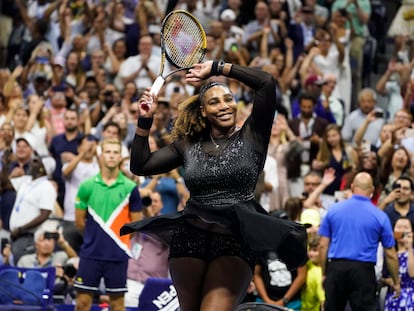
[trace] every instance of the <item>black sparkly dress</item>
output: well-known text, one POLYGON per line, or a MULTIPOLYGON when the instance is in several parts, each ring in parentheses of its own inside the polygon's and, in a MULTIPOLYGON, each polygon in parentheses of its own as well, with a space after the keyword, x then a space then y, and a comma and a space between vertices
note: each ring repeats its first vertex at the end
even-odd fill
POLYGON ((276 84, 271 75, 256 69, 233 65, 229 77, 237 79, 255 90, 255 94, 252 113, 241 129, 223 141, 216 141, 219 147, 212 143, 209 134, 194 143, 183 140, 177 141, 153 153, 149 152, 148 138, 136 135, 131 150, 131 169, 144 175, 158 174, 183 165, 185 169, 185 183, 190 193, 190 197, 183 211, 171 214, 162 215, 127 224, 122 227, 121 234, 126 234, 136 231, 154 234, 169 244, 175 227, 179 222, 186 221, 204 229, 226 234, 230 233, 239 237, 256 254, 272 250, 277 252, 290 269, 306 263, 306 231, 300 224, 270 216, 255 199, 253 194, 258 177, 264 165, 276 104, 276 84))

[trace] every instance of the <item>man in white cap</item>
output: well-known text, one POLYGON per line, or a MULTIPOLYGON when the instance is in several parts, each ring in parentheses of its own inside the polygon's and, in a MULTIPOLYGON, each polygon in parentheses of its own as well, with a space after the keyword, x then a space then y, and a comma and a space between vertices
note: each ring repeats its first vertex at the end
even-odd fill
POLYGON ((225 9, 220 15, 220 20, 222 24, 223 29, 226 34, 226 40, 225 38, 224 48, 226 52, 232 49, 237 48, 241 46, 244 33, 243 29, 237 26, 235 22, 236 18, 236 15, 234 11, 230 9, 225 9))

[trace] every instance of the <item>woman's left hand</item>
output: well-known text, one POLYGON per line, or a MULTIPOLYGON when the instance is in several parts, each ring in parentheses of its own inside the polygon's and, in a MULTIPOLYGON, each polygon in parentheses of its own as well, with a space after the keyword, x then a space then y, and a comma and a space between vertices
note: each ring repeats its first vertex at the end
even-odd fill
POLYGON ((211 69, 212 67, 213 61, 206 61, 206 62, 199 64, 195 64, 192 69, 190 69, 186 75, 186 82, 199 82, 206 79, 210 77, 211 73, 211 69))

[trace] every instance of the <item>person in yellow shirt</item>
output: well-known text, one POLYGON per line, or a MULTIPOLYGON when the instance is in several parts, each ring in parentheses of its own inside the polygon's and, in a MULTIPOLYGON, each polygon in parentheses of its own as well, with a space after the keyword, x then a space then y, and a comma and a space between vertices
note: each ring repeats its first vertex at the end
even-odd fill
POLYGON ((309 259, 306 265, 307 267, 307 273, 306 284, 303 288, 301 296, 302 305, 301 307, 301 311, 324 311, 325 292, 323 288, 322 281, 322 271, 321 267, 319 263, 319 243, 320 239, 319 235, 313 235, 308 242, 308 257, 309 259))

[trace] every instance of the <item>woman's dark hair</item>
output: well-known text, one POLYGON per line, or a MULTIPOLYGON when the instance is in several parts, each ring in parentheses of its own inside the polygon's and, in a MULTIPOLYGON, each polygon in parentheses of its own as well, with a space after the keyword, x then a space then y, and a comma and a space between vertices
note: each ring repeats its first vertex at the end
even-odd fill
POLYGON ((294 220, 299 220, 303 207, 303 203, 301 198, 297 197, 289 197, 285 203, 284 208, 287 214, 289 220, 296 221, 294 220))
POLYGON ((401 146, 396 149, 392 149, 391 153, 386 154, 384 158, 386 159, 381 163, 381 173, 380 178, 381 176, 381 181, 385 186, 388 182, 388 178, 392 171, 392 159, 394 155, 397 151, 402 150, 404 151, 407 157, 407 163, 402 173, 404 173, 403 174, 407 172, 410 166, 410 155, 406 148, 402 146, 401 146))
POLYGON ((299 95, 298 99, 298 103, 300 104, 302 100, 309 100, 313 102, 313 105, 315 105, 317 100, 315 97, 315 96, 308 92, 301 92, 299 95))

